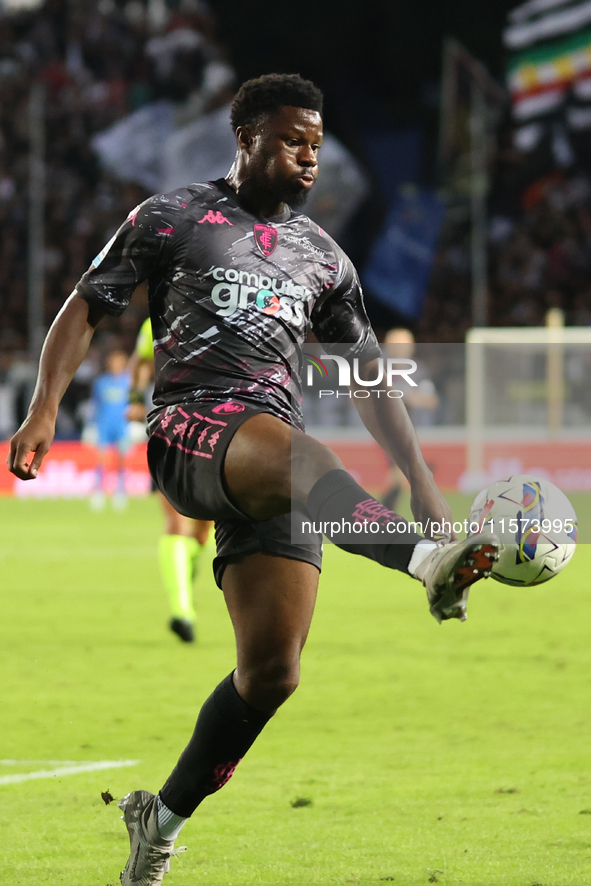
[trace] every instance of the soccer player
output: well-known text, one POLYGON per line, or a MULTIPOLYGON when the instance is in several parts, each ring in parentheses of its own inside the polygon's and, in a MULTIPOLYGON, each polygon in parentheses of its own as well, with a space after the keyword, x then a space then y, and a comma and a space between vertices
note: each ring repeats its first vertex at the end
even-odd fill
MULTIPOLYGON (((171 612, 169 627, 183 642, 194 642, 196 615, 193 603, 193 586, 202 552, 209 536, 211 521, 195 520, 184 516, 174 509, 161 492, 157 492, 164 513, 165 531, 159 540, 158 555, 161 575, 168 594, 171 612)), ((154 364, 153 339, 151 321, 149 316, 141 326, 130 363, 131 379, 130 403, 127 413, 129 420, 144 422, 146 390, 152 381, 154 364)))
MULTIPOLYGON (((499 547, 495 535, 480 533, 465 541, 437 544, 380 504, 355 482, 332 451, 304 433, 301 415, 300 349, 309 328, 326 347, 339 346, 357 361, 364 379, 375 379, 381 354, 365 312, 357 275, 349 259, 327 234, 297 210, 315 183, 322 140, 322 96, 317 87, 295 75, 267 75, 243 84, 233 103, 232 122, 237 140, 237 157, 226 178, 152 197, 134 210, 79 283, 50 329, 41 358, 39 378, 27 418, 11 442, 9 467, 20 479, 33 479, 52 441, 57 406, 103 314, 123 312, 136 285, 147 278, 155 348, 155 408, 149 416, 148 460, 156 483, 177 510, 195 518, 216 519, 217 552, 213 570, 224 595, 236 635, 237 665, 202 706, 193 735, 160 793, 133 791, 120 802, 132 846, 121 880, 124 886, 152 886, 163 881, 180 827, 206 797, 223 786, 270 718, 298 686, 300 657, 314 608, 321 560, 321 536, 314 530, 300 540, 290 533, 302 515, 340 547, 416 577, 426 588, 430 609, 436 619, 464 618, 470 584, 488 574, 499 547), (376 542, 375 528, 397 527, 395 543, 376 542), (351 525, 368 529, 363 538, 348 531, 351 525)), ((424 526, 451 520, 451 513, 422 457, 414 430, 401 400, 370 396, 358 401, 363 420, 410 480, 413 515, 424 526)))
POLYGON ((126 502, 125 477, 125 456, 129 446, 129 427, 126 415, 130 384, 130 377, 127 371, 128 356, 122 349, 114 349, 107 354, 105 362, 106 371, 97 377, 93 385, 91 394, 92 418, 97 430, 97 462, 95 470, 95 484, 90 500, 91 507, 95 510, 103 510, 106 501, 105 476, 108 455, 110 451, 114 452, 117 476, 115 492, 113 496, 113 506, 117 509, 124 509, 126 502))

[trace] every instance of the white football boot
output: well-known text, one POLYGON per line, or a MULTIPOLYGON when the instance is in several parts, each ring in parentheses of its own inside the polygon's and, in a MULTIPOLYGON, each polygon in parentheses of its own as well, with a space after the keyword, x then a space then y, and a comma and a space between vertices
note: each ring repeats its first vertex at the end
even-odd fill
POLYGON ((130 840, 130 855, 125 868, 121 873, 120 878, 122 886, 157 886, 162 883, 164 875, 170 868, 170 857, 186 850, 186 846, 174 850, 174 840, 167 840, 160 836, 157 827, 157 796, 147 791, 132 791, 117 803, 123 811, 123 818, 127 827, 130 840))
POLYGON ((467 617, 466 607, 470 588, 474 582, 490 576, 493 562, 497 560, 499 555, 499 539, 494 533, 485 531, 474 535, 463 541, 442 543, 432 550, 416 568, 412 574, 425 585, 431 613, 440 624, 444 620, 454 618, 465 621, 467 617))

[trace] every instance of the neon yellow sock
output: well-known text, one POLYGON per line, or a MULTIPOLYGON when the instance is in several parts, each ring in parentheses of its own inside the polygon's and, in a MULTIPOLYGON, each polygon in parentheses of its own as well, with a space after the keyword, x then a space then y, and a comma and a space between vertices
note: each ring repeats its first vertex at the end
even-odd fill
POLYGON ((158 554, 161 573, 165 587, 169 596, 171 612, 173 617, 184 618, 194 622, 196 615, 192 601, 193 559, 200 547, 194 538, 176 535, 165 535, 160 538, 158 554))

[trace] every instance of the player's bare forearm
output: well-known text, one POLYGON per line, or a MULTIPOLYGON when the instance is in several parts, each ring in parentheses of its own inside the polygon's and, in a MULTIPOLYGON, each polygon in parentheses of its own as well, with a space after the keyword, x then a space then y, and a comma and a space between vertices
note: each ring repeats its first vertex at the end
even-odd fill
POLYGON ((56 417, 59 404, 73 377, 87 353, 96 325, 103 315, 91 310, 89 304, 75 291, 65 303, 49 330, 42 350, 36 386, 29 409, 29 414, 45 412, 56 417))
MULTIPOLYGON (((355 404, 366 427, 385 452, 391 456, 403 472, 411 484, 411 506, 415 519, 422 523, 425 534, 430 534, 429 527, 430 521, 452 521, 451 510, 435 484, 432 473, 425 462, 416 433, 404 404, 402 398, 389 398, 385 392, 378 397, 377 392, 372 391, 370 397, 354 398, 355 404)), ((375 378, 377 368, 373 361, 360 368, 364 378, 375 378)), ((360 386, 352 389, 368 391, 367 387, 360 386)))
POLYGON ((75 291, 66 302, 50 328, 42 350, 36 386, 26 419, 12 439, 7 463, 10 471, 22 480, 35 479, 41 463, 53 440, 59 404, 75 373, 87 352, 96 324, 103 314, 93 310, 75 291), (35 454, 29 462, 30 453, 35 454))
MULTIPOLYGON (((409 480, 428 472, 415 430, 402 399, 389 398, 385 389, 379 391, 363 386, 352 385, 352 391, 370 391, 370 396, 354 397, 356 407, 366 427, 385 452, 392 457, 409 480)), ((360 374, 365 380, 377 375, 376 361, 372 361, 361 367, 360 374)))

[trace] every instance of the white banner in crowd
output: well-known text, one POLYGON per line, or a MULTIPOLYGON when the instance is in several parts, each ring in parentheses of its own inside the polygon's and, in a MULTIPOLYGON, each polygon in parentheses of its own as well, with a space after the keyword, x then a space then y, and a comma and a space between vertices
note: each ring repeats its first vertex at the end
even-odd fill
MULTIPOLYGON (((226 105, 179 129, 174 129, 174 104, 163 99, 145 106, 94 137, 93 144, 105 169, 119 179, 136 181, 152 192, 166 192, 192 182, 207 181, 225 176, 234 160, 236 145, 230 122, 230 104, 226 105)), ((338 237, 369 191, 368 178, 351 153, 331 134, 327 132, 321 151, 320 175, 304 210, 333 237, 338 237)))

